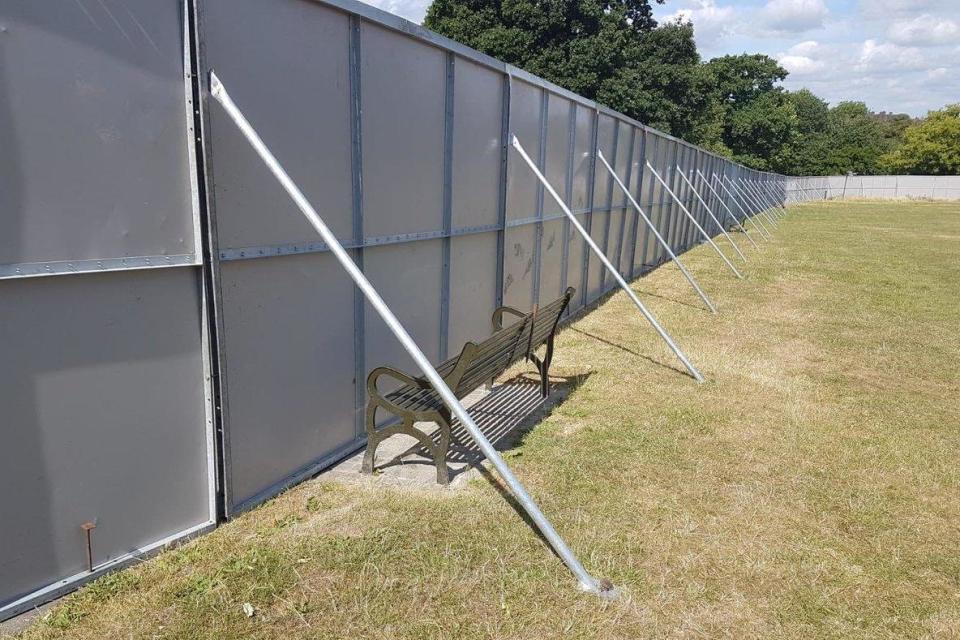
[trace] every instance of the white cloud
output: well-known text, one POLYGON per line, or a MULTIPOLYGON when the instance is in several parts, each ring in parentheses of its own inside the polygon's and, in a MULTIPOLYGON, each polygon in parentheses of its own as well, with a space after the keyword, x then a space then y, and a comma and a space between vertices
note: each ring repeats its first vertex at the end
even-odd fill
POLYGON ((933 46, 955 42, 960 36, 960 27, 954 20, 944 17, 937 17, 930 14, 922 14, 912 19, 893 22, 888 29, 888 37, 894 42, 901 45, 928 46, 933 46))
POLYGON ((360 0, 365 3, 399 16, 416 23, 421 24, 424 18, 427 10, 432 0, 360 0))
POLYGON ((811 40, 807 40, 794 45, 787 51, 787 54, 801 56, 807 56, 814 55, 822 49, 821 45, 817 41, 811 40))
POLYGON ((915 16, 921 13, 939 13, 956 12, 956 0, 859 0, 860 13, 869 18, 877 18, 883 20, 888 20, 892 17, 915 16))
POLYGON ((782 33, 798 33, 822 27, 829 12, 823 0, 769 0, 761 12, 762 20, 767 27, 775 32, 782 33))
POLYGON ((926 68, 928 64, 919 48, 913 47, 904 47, 890 42, 878 42, 873 39, 868 39, 861 45, 857 67, 857 71, 873 73, 898 72, 908 70, 918 70, 926 68))
POLYGON ((699 47, 709 49, 734 32, 737 22, 735 18, 735 9, 730 6, 718 6, 715 0, 692 0, 685 6, 672 13, 658 19, 662 22, 680 20, 693 22, 696 41, 699 47))
POLYGON ((824 70, 826 66, 825 60, 819 58, 824 48, 817 41, 809 40, 794 44, 786 53, 777 54, 776 59, 792 76, 807 76, 818 73, 824 70))
POLYGON ((815 60, 807 56, 799 56, 785 55, 778 57, 778 62, 791 74, 798 76, 809 75, 821 71, 825 66, 822 61, 815 60))

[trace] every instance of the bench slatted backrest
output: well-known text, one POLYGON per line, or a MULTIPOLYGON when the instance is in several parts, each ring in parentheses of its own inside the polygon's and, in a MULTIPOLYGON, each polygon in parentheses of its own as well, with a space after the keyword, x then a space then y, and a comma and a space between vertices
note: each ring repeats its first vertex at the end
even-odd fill
POLYGON ((523 317, 513 324, 497 332, 487 340, 479 344, 476 357, 468 366, 457 386, 458 390, 463 390, 468 393, 488 380, 499 375, 515 362, 525 357, 532 351, 545 342, 554 331, 559 320, 570 299, 569 293, 523 317), (492 344, 503 331, 520 329, 514 349, 510 350, 500 348, 492 344))
POLYGON ((529 315, 494 333, 491 337, 475 346, 475 351, 457 384, 455 392, 459 395, 469 393, 487 381, 499 375, 517 359, 525 354, 525 350, 532 327, 529 315))
POLYGON ((555 330, 557 324, 569 301, 569 297, 563 296, 543 307, 538 310, 534 319, 530 344, 530 350, 532 351, 545 342, 555 330))

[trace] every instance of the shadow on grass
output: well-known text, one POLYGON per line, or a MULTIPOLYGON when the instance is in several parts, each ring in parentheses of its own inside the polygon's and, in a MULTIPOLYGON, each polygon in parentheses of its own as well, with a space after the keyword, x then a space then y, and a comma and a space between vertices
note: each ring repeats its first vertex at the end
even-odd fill
POLYGON ((659 294, 640 289, 634 288, 634 292, 639 296, 647 296, 660 299, 680 305, 695 309, 701 311, 705 311, 709 313, 711 312, 706 306, 695 304, 659 294))
MULTIPOLYGON (((571 376, 550 376, 550 395, 545 399, 540 396, 539 379, 535 374, 522 373, 501 384, 495 386, 488 394, 467 408, 477 425, 498 452, 508 451, 521 445, 527 434, 566 400, 569 395, 589 378, 590 373, 571 376)), ((483 465, 485 458, 477 445, 459 422, 455 418, 451 428, 450 450, 446 458, 452 483, 456 477, 473 470, 491 485, 551 551, 555 552, 504 482, 494 471, 483 465)), ((394 466, 415 464, 433 467, 434 463, 428 452, 418 443, 376 466, 381 470, 394 466)), ((435 442, 439 440, 439 431, 431 435, 435 442)))
POLYGON ((611 341, 602 337, 570 326, 569 330, 602 343, 613 347, 658 366, 662 367, 690 378, 695 379, 691 374, 684 369, 679 368, 633 350, 611 341))

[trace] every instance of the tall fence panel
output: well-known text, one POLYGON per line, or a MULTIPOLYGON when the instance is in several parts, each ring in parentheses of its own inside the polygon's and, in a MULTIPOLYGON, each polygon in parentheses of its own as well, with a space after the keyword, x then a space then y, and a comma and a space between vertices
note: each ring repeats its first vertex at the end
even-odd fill
POLYGON ((192 184, 190 98, 185 81, 184 17, 177 1, 131 0, 120 5, 67 3, 54 9, 47 3, 16 1, 0 4, 4 57, 0 69, 0 339, 0 404, 5 408, 0 443, 0 514, 0 620, 168 543, 210 527, 215 520, 212 409, 208 396, 204 292, 200 272, 199 223, 192 184))

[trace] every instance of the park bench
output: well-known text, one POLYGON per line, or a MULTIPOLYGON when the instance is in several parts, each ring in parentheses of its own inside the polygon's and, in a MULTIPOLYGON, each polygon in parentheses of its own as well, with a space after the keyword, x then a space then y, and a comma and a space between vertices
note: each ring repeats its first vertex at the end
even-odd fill
MULTIPOLYGON (((435 368, 457 398, 462 398, 486 383, 498 377, 522 357, 534 363, 540 376, 540 394, 545 398, 549 393, 549 368, 553 357, 554 339, 559 321, 575 290, 571 287, 557 300, 526 313, 507 306, 496 309, 492 317, 493 334, 481 343, 467 342, 458 355, 445 361, 435 368), (546 348, 542 359, 534 352, 544 344, 546 348), (515 320, 504 326, 505 316, 511 317, 515 320)), ((431 455, 436 466, 438 484, 449 484, 449 474, 446 461, 451 435, 451 414, 438 393, 425 377, 414 377, 391 367, 377 367, 367 377, 368 401, 366 415, 367 448, 363 460, 362 473, 373 473, 376 449, 381 442, 393 435, 402 433, 415 437, 431 455), (432 437, 414 426, 416 422, 436 422, 439 426, 439 441, 435 443, 432 437), (376 409, 382 409, 399 418, 399 422, 376 428, 376 409), (402 385, 386 393, 378 388, 378 381, 384 376, 402 385)))

